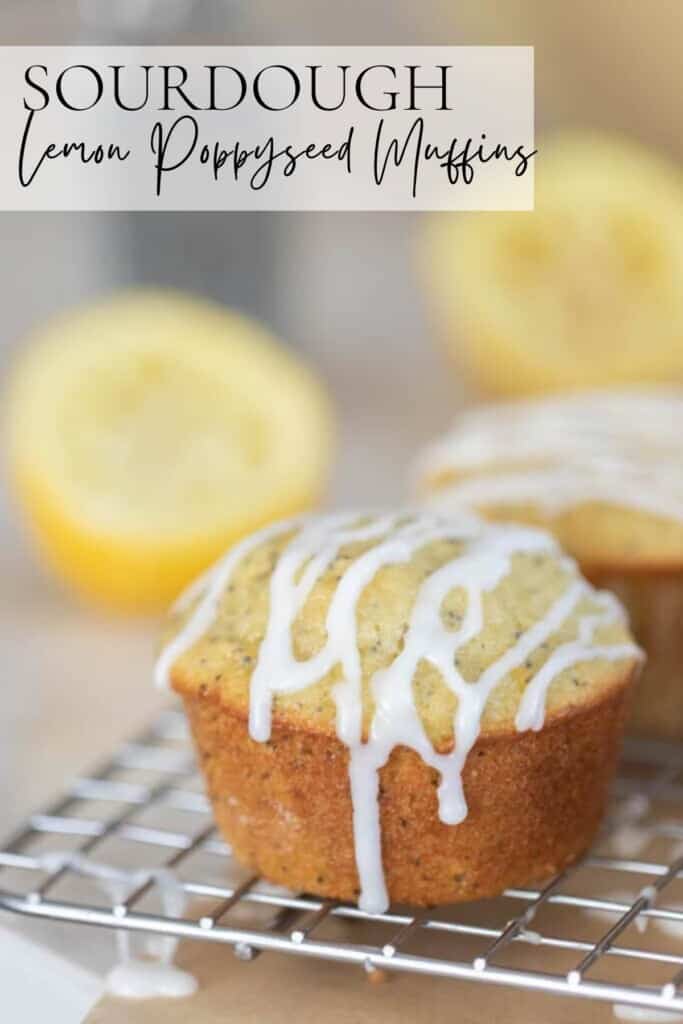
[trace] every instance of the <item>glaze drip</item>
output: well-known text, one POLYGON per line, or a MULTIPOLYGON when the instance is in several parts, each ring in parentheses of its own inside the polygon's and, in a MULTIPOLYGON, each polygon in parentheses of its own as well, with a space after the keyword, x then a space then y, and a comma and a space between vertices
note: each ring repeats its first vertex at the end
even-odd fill
MULTIPOLYGON (((115 929, 115 936, 118 961, 108 974, 106 980, 106 989, 113 995, 124 998, 180 998, 192 995, 197 989, 197 982, 193 975, 173 964, 178 941, 174 936, 162 936, 154 958, 142 958, 134 955, 131 943, 131 933, 124 929, 115 929)), ((186 898, 181 884, 170 870, 163 868, 133 871, 125 870, 70 852, 51 852, 40 857, 42 869, 51 873, 66 867, 96 883, 114 907, 122 903, 131 892, 147 882, 153 882, 158 889, 165 917, 181 918, 185 910, 186 898)))
POLYGON ((590 598, 590 612, 580 616, 577 639, 557 646, 528 683, 517 712, 517 730, 542 728, 548 687, 561 672, 589 659, 622 660, 640 656, 632 643, 596 644, 597 629, 622 621, 623 614, 617 600, 596 592, 578 576, 574 562, 562 556, 550 535, 528 527, 488 524, 467 513, 452 515, 403 513, 377 516, 329 516, 271 527, 234 548, 191 597, 196 602, 183 628, 162 653, 157 666, 157 682, 166 686, 172 665, 211 625, 232 572, 242 559, 274 536, 290 533, 270 576, 268 621, 250 683, 249 730, 253 739, 264 742, 270 737, 273 700, 280 694, 299 692, 337 670, 342 678, 333 688, 337 736, 348 747, 356 863, 361 886, 360 907, 370 912, 382 912, 389 904, 383 871, 378 797, 379 771, 397 745, 410 748, 439 773, 439 816, 445 824, 456 825, 468 815, 461 775, 468 755, 479 735, 482 716, 489 697, 505 677, 525 663, 590 598), (363 674, 358 636, 357 609, 362 593, 383 567, 409 562, 420 549, 438 540, 458 543, 458 554, 432 572, 420 583, 399 653, 388 666, 376 672, 369 681, 375 708, 363 739, 363 674), (515 555, 551 554, 567 575, 567 587, 541 618, 518 636, 512 646, 484 669, 476 681, 466 680, 458 667, 458 653, 484 631, 484 598, 508 577, 515 555), (361 543, 366 547, 340 574, 326 613, 326 639, 321 649, 309 659, 299 660, 293 652, 293 626, 318 581, 346 546, 361 543), (416 671, 422 660, 432 664, 458 701, 453 724, 454 748, 448 754, 435 751, 418 713, 412 688, 416 671), (456 589, 465 595, 465 610, 457 629, 448 628, 441 617, 445 599, 456 589))
POLYGON ((433 480, 453 472, 458 478, 445 484, 444 496, 469 506, 532 502, 552 513, 586 502, 603 502, 683 522, 683 478, 680 467, 683 430, 683 391, 664 389, 655 392, 591 393, 527 402, 502 404, 474 409, 463 414, 452 431, 428 448, 417 465, 418 481, 433 480), (496 472, 480 472, 494 466, 496 472))

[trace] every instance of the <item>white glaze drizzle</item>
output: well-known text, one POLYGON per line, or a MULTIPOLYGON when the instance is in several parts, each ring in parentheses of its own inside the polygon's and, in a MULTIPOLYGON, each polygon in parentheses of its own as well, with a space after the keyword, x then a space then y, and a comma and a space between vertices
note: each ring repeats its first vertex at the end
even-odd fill
MULTIPOLYGON (((551 683, 561 672, 580 662, 596 659, 617 660, 633 657, 634 645, 630 643, 607 645, 596 644, 593 639, 597 629, 623 621, 623 612, 618 601, 611 593, 604 591, 597 593, 593 590, 592 599, 602 609, 595 614, 583 616, 579 623, 578 640, 559 645, 528 684, 522 696, 516 718, 516 727, 520 732, 527 729, 540 730, 543 725, 546 694, 551 683)), ((564 596, 574 594, 578 599, 591 593, 591 587, 580 581, 571 586, 564 596)))
POLYGON ((237 565, 252 551, 273 537, 286 532, 295 526, 295 522, 283 521, 251 535, 229 550, 218 563, 202 575, 181 594, 172 607, 171 613, 181 613, 196 600, 197 604, 182 631, 164 647, 155 665, 155 681, 158 688, 165 689, 170 685, 170 669, 177 659, 196 642, 200 639, 215 619, 221 597, 237 565))
MULTIPOLYGON (((249 728, 252 738, 264 742, 270 737, 272 701, 279 694, 297 692, 319 681, 337 667, 343 678, 333 689, 337 735, 350 751, 349 773, 353 810, 356 863, 361 885, 360 907, 378 913, 389 905, 382 865, 378 796, 379 771, 397 745, 409 746, 440 774, 439 813, 443 823, 456 825, 466 817, 467 807, 462 787, 462 774, 466 759, 478 736, 485 704, 498 684, 556 633, 585 597, 590 596, 598 609, 580 618, 577 640, 560 645, 529 682, 515 722, 519 730, 542 728, 547 689, 561 671, 591 659, 621 660, 641 655, 635 644, 593 644, 596 629, 622 619, 619 603, 607 595, 598 594, 576 574, 575 563, 561 556, 550 535, 527 527, 487 524, 467 513, 445 516, 427 513, 364 517, 357 514, 305 520, 282 550, 271 576, 268 622, 250 684, 249 728), (357 632, 357 602, 382 567, 408 562, 417 550, 436 540, 454 540, 463 545, 458 555, 428 576, 418 590, 401 651, 391 664, 371 678, 374 711, 365 743, 362 734, 362 671, 357 632), (484 629, 483 596, 497 587, 509 572, 514 554, 553 552, 568 576, 568 587, 541 618, 473 682, 464 679, 457 665, 458 652, 484 629), (370 545, 342 571, 330 602, 326 620, 327 639, 321 650, 309 659, 299 661, 293 653, 293 625, 318 581, 344 548, 357 542, 370 545), (454 748, 447 754, 436 752, 425 731, 414 702, 413 680, 420 661, 431 662, 458 700, 454 724, 454 748), (454 589, 462 589, 467 599, 463 618, 457 630, 447 628, 442 619, 442 605, 454 589)), ((270 537, 294 530, 290 523, 259 533, 234 549, 205 582, 205 590, 180 633, 161 654, 156 679, 165 680, 179 652, 187 650, 211 625, 230 575, 241 559, 270 537)))
POLYGON ((147 998, 186 998, 197 992, 197 982, 193 975, 171 964, 165 964, 158 961, 133 958, 116 965, 107 975, 107 992, 120 998, 142 999, 147 998))
POLYGON ((683 522, 683 475, 680 468, 683 449, 683 391, 664 389, 651 392, 593 392, 533 401, 484 406, 463 413, 452 431, 428 448, 417 463, 417 481, 430 480, 450 471, 465 477, 448 482, 434 500, 454 501, 470 506, 532 502, 552 513, 587 502, 604 502, 683 522), (495 465, 495 473, 476 471, 495 465))
POLYGON ((629 1004, 613 1004, 613 1015, 620 1021, 637 1022, 641 1024, 676 1024, 676 1022, 683 1022, 683 1013, 677 1011, 661 1010, 629 1004))
MULTIPOLYGON (((162 936, 154 959, 143 959, 133 954, 130 933, 125 929, 116 929, 114 934, 119 960, 107 975, 106 988, 110 994, 123 998, 178 998, 190 996, 197 990, 197 982, 194 976, 173 964, 178 940, 172 936, 162 936)), ((164 913, 168 917, 182 917, 186 902, 184 890, 171 871, 163 868, 133 871, 121 869, 71 852, 51 852, 40 857, 40 868, 51 873, 66 867, 94 881, 114 906, 123 902, 129 893, 151 880, 158 888, 164 913)))

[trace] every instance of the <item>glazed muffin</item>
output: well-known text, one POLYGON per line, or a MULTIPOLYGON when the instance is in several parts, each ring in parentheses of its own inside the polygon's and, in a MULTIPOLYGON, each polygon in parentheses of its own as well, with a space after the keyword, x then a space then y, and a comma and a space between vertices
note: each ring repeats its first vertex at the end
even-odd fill
POLYGON ((665 389, 640 392, 593 392, 530 402, 486 406, 464 413, 449 435, 432 445, 421 458, 418 471, 420 489, 441 507, 471 507, 493 520, 508 520, 547 527, 580 565, 582 572, 595 584, 615 591, 628 608, 635 635, 647 653, 647 665, 635 693, 630 728, 645 736, 683 738, 683 391, 665 389))
POLYGON ((390 900, 426 905, 487 897, 557 871, 587 848, 599 824, 616 761, 630 686, 639 658, 616 598, 593 590, 548 534, 534 529, 490 524, 473 516, 406 512, 379 516, 338 515, 277 524, 239 544, 180 601, 172 613, 156 675, 160 684, 170 683, 183 699, 218 826, 241 861, 273 882, 326 897, 357 900, 368 911, 381 911, 390 900))

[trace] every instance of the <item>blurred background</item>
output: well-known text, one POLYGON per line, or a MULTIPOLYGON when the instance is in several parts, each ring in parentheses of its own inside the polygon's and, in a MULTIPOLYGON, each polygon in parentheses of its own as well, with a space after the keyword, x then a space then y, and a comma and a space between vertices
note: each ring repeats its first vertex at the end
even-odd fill
MULTIPOLYGON (((468 338, 441 343, 443 309, 433 300, 425 267, 423 218, 410 214, 52 214, 1 214, 0 248, 1 372, 3 376, 28 334, 49 316, 103 292, 133 284, 172 285, 245 310, 267 324, 315 368, 333 396, 339 421, 339 444, 327 501, 381 503, 407 495, 406 467, 421 445, 446 427, 461 404, 487 394, 486 373, 465 372, 468 338)), ((683 5, 664 0, 576 0, 571 4, 541 0, 433 0, 326 5, 294 0, 274 5, 258 0, 61 0, 3 0, 1 16, 3 44, 107 43, 260 44, 531 44, 535 46, 538 133, 577 128, 624 135, 661 153, 678 175, 683 154, 679 50, 683 32, 683 5)), ((0 724, 0 826, 4 831, 57 786, 137 726, 160 700, 150 684, 158 621, 115 616, 72 600, 29 550, 3 474, 0 497, 0 615, 5 671, 5 696, 0 724)), ((673 334, 662 343, 670 352, 672 368, 683 360, 683 335, 673 334)), ((457 307, 448 311, 448 330, 458 315, 457 307)), ((657 377, 666 379, 668 363, 664 360, 657 377)), ((680 205, 670 216, 680 224, 680 205)), ((586 266, 579 249, 574 264, 586 266)))

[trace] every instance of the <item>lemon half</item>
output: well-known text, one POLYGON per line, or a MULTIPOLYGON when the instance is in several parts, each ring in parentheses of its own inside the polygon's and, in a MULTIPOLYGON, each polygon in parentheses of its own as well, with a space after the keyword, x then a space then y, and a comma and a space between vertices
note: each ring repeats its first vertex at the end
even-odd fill
POLYGON ((589 134, 568 134, 538 144, 535 211, 527 213, 485 213, 431 218, 426 240, 427 282, 436 301, 437 314, 450 349, 468 366, 484 390, 502 395, 683 379, 683 177, 678 167, 630 142, 589 134))
POLYGON ((49 565, 83 594, 128 611, 152 610, 166 604, 194 576, 239 537, 269 521, 314 506, 324 487, 331 459, 332 415, 326 392, 311 372, 253 320, 214 304, 175 293, 141 291, 125 293, 62 317, 43 330, 18 361, 8 392, 10 474, 38 545, 49 565))

